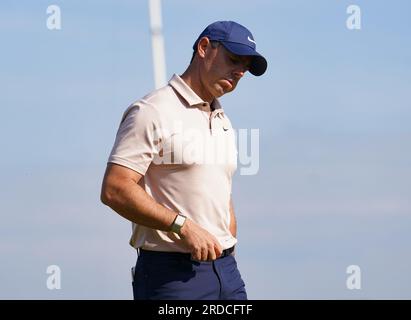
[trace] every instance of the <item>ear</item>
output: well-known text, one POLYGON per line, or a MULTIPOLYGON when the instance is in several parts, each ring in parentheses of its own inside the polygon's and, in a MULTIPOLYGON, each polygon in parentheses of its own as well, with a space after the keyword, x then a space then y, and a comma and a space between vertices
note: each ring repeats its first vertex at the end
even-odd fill
POLYGON ((201 38, 197 45, 197 52, 200 57, 203 58, 205 57, 206 53, 210 43, 210 40, 206 37, 202 37, 204 38, 201 38))

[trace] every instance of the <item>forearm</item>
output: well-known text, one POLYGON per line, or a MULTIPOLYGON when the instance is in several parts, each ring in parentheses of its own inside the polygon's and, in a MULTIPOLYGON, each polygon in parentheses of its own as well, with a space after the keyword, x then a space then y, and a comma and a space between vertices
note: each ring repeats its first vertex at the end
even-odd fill
POLYGON ((154 229, 169 231, 177 213, 159 204, 150 196, 146 192, 142 187, 133 181, 129 180, 116 185, 115 187, 111 187, 108 198, 104 203, 110 207, 120 215, 125 218, 135 223, 154 229))
MULTIPOLYGON (((144 180, 143 175, 133 170, 123 166, 115 164, 109 164, 104 175, 100 197, 102 202, 111 208, 124 218, 136 223, 156 230, 169 231, 177 215, 177 213, 157 203, 144 189, 144 180)), ((187 218, 178 233, 179 237, 174 236, 173 233, 168 234, 177 242, 190 251, 193 259, 201 261, 214 260, 222 254, 222 248, 215 236, 214 236, 193 221, 187 218)))

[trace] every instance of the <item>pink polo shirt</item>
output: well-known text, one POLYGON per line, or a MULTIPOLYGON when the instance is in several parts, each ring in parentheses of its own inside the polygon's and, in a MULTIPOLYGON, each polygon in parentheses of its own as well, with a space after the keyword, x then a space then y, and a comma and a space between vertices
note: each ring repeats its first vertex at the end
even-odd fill
MULTIPOLYGON (((237 166, 237 153, 233 128, 216 98, 212 103, 213 111, 209 104, 201 99, 178 75, 174 75, 168 85, 149 94, 127 108, 122 118, 108 162, 124 166, 144 175, 145 191, 162 205, 176 212, 180 212, 197 223, 216 237, 223 249, 232 247, 237 241, 229 231, 230 221, 230 201, 232 177, 237 166)), ((174 241, 168 232, 156 230, 133 223, 131 245, 136 248, 159 251, 169 251, 186 252, 187 250, 174 241)))

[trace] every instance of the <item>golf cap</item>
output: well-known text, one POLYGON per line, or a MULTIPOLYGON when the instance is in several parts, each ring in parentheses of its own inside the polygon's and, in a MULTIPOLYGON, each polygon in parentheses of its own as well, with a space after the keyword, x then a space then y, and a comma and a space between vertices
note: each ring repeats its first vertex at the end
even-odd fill
POLYGON ((247 28, 233 21, 218 21, 209 25, 200 35, 192 47, 196 51, 198 42, 201 38, 206 37, 211 41, 219 41, 227 50, 236 55, 243 56, 249 56, 252 58, 249 70, 251 74, 258 76, 263 75, 267 68, 267 61, 263 56, 256 51, 256 43, 252 34, 247 28))

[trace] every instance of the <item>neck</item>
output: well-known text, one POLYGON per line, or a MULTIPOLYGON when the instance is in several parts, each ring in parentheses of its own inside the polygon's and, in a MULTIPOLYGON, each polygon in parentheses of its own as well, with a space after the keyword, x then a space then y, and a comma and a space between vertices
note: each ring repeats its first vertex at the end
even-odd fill
POLYGON ((200 76, 199 68, 197 68, 193 67, 193 62, 187 69, 181 76, 181 77, 184 81, 202 100, 208 102, 211 106, 211 104, 215 97, 209 92, 206 89, 202 84, 200 76))

